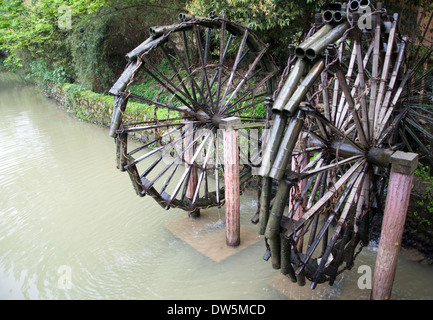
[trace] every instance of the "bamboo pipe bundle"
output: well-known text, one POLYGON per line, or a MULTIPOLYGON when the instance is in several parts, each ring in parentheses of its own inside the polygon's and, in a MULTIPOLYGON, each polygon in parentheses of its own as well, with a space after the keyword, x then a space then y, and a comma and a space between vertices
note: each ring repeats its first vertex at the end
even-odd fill
POLYGON ((347 19, 347 13, 340 10, 326 10, 322 13, 323 21, 328 24, 335 23, 340 23, 345 19, 347 19))
POLYGON ((259 171, 259 175, 263 177, 269 177, 269 173, 272 167, 272 165, 277 154, 280 143, 283 136, 284 130, 285 129, 288 117, 286 113, 277 113, 274 120, 270 135, 263 154, 262 163, 259 171))
POLYGON ((287 168, 292 156, 292 153, 297 141, 304 122, 304 111, 298 110, 297 114, 293 117, 291 119, 283 139, 280 144, 278 152, 273 164, 269 176, 275 180, 280 181, 284 176, 286 169, 287 168))
POLYGON ((328 34, 333 28, 333 26, 329 24, 326 24, 320 28, 317 32, 307 39, 302 43, 295 49, 295 55, 300 58, 306 57, 305 56, 306 50, 314 43, 320 39, 328 34))
MULTIPOLYGON (((271 169, 281 141, 281 136, 287 121, 284 116, 284 113, 288 113, 289 116, 293 115, 300 103, 323 70, 325 66, 324 59, 318 60, 297 89, 296 87, 307 67, 307 63, 302 59, 298 60, 284 85, 273 106, 273 111, 279 111, 283 110, 283 114, 277 113, 275 119, 268 143, 263 156, 262 163, 259 174, 264 177, 268 176, 271 169)), ((315 55, 319 50, 323 51, 322 46, 326 44, 325 49, 331 43, 339 39, 348 28, 348 24, 345 23, 334 28, 329 26, 325 28, 323 27, 304 43, 308 45, 316 40, 321 45, 312 47, 315 48, 315 55)))
POLYGON ((327 48, 329 44, 331 44, 335 42, 342 37, 346 30, 349 28, 350 24, 347 21, 341 24, 340 24, 335 27, 325 35, 321 37, 314 42, 309 46, 305 52, 306 57, 312 60, 318 56, 327 48))
POLYGON ((276 99, 272 108, 272 109, 275 114, 275 118, 267 144, 263 154, 262 164, 258 174, 264 177, 268 177, 280 144, 283 133, 287 123, 287 116, 285 113, 281 113, 285 105, 290 99, 293 93, 295 92, 301 78, 304 74, 308 66, 308 62, 302 59, 298 59, 276 99))
POLYGON ((299 105, 305 97, 307 93, 314 83, 318 77, 324 69, 325 63, 324 59, 319 59, 310 70, 294 93, 286 104, 283 109, 284 112, 288 113, 289 116, 293 116, 297 109, 298 109, 299 105))
POLYGON ((272 109, 274 111, 282 111, 289 100, 295 91, 303 75, 304 76, 308 69, 308 62, 304 59, 298 59, 294 65, 288 77, 274 102, 272 109))

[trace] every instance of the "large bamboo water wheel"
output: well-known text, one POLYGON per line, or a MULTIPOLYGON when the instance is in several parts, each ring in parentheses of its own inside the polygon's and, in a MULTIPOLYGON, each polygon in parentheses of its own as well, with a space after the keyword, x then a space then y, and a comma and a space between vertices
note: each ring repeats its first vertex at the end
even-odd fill
MULTIPOLYGON (((246 127, 256 124, 263 128, 268 124, 269 114, 266 101, 273 93, 272 79, 276 74, 277 68, 268 52, 268 46, 264 44, 244 26, 212 13, 206 18, 180 14, 178 23, 168 26, 154 27, 150 29, 151 36, 139 46, 127 54, 129 61, 124 72, 109 92, 115 97, 110 135, 116 139, 118 167, 129 174, 137 194, 141 196, 150 195, 164 208, 176 207, 191 212, 214 206, 221 206, 224 202, 224 184, 220 180, 224 171, 221 136, 218 131, 225 118, 237 116, 246 127), (148 105, 154 116, 139 122, 130 122, 128 102, 134 100, 148 105), (131 92, 130 87, 145 77, 155 79, 157 93, 150 97, 147 92, 131 92), (143 146, 130 148, 126 145, 128 135, 145 132, 150 139, 143 146), (153 150, 147 147, 157 145, 153 150)), ((254 161, 247 153, 240 169, 241 183, 251 178, 251 166, 254 161)))
MULTIPOLYGON (((418 140, 425 156, 430 157, 431 129, 431 100, 423 105, 410 102, 421 100, 420 94, 410 89, 420 86, 421 79, 407 61, 408 40, 397 31, 398 15, 388 15, 379 2, 376 8, 368 1, 352 1, 347 4, 335 3, 324 9, 304 41, 293 49, 293 54, 275 97, 273 108, 274 117, 270 138, 264 150, 260 174, 263 178, 259 232, 265 236, 268 250, 265 259, 271 258, 272 266, 303 286, 308 278, 313 289, 319 283, 328 282, 332 284, 340 273, 353 267, 355 256, 369 241, 369 226, 374 214, 382 211, 391 154, 406 147, 415 149, 414 140, 418 140), (271 189, 276 183, 278 187, 275 197, 271 199, 271 189), (365 19, 371 19, 371 29, 364 26, 365 19), (372 12, 367 17, 358 12, 372 12)), ((429 71, 420 76, 425 80, 429 71)))

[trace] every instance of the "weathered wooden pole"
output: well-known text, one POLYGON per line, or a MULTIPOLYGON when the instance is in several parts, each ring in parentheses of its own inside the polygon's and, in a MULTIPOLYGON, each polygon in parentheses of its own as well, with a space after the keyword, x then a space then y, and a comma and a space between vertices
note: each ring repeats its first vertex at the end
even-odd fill
POLYGON ((230 117, 222 120, 221 121, 219 128, 223 130, 224 158, 224 172, 225 194, 225 205, 226 227, 226 245, 234 247, 240 245, 240 190, 239 167, 239 150, 238 131, 234 128, 241 123, 240 118, 236 117, 230 117))
POLYGON ((391 172, 388 187, 385 210, 382 224, 381 233, 373 280, 372 290, 370 300, 385 300, 390 299, 397 263, 398 255, 401 247, 401 243, 405 221, 411 193, 413 177, 418 161, 418 155, 413 153, 408 153, 397 151, 390 157, 391 167, 391 172))

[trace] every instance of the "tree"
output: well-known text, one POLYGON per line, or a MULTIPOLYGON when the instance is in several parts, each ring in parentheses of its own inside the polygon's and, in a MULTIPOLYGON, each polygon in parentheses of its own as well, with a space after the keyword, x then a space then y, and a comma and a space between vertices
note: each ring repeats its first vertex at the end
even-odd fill
POLYGON ((124 55, 148 37, 149 23, 162 24, 167 23, 167 16, 172 21, 182 9, 185 1, 153 0, 36 0, 31 1, 15 0, 0 0, 0 49, 3 67, 22 70, 41 80, 54 82, 74 81, 80 83, 89 89, 100 92, 107 91, 118 74, 119 70, 123 70, 125 62, 124 55))
POLYGON ((54 55, 60 52, 56 49, 67 35, 67 31, 60 29, 58 23, 63 13, 59 11, 59 7, 66 6, 71 9, 71 17, 77 19, 81 19, 94 12, 106 4, 106 0, 89 1, 91 0, 74 0, 70 1, 56 0, 42 0, 32 1, 29 5, 21 0, 5 0, 0 3, 0 50, 7 53, 8 57, 5 59, 4 64, 9 66, 20 67, 22 66, 23 55, 29 55, 33 57, 46 57, 54 63, 63 57, 54 55), (51 52, 56 53, 51 56, 48 54, 51 52))
POLYGON ((237 21, 247 25, 265 42, 269 43, 273 54, 284 64, 288 56, 287 44, 299 42, 304 31, 309 29, 314 19, 314 14, 325 1, 301 0, 294 0, 290 1, 284 0, 190 0, 187 4, 187 9, 193 14, 200 16, 207 16, 211 10, 226 15, 229 19, 237 21))

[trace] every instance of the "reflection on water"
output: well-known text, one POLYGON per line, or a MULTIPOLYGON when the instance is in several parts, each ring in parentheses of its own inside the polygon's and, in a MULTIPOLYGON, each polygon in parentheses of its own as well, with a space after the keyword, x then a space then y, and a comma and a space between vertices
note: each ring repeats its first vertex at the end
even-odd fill
MULTIPOLYGON (((7 299, 287 299, 284 295, 269 284, 279 272, 272 269, 270 263, 261 260, 265 249, 262 241, 219 263, 215 263, 177 238, 165 228, 166 224, 186 214, 176 209, 165 211, 149 197, 140 198, 135 195, 128 176, 115 168, 113 139, 109 138, 107 130, 75 119, 39 93, 36 88, 12 84, 2 76, 0 84, 0 298, 7 299)), ((394 293, 398 299, 433 299, 433 275, 430 268, 402 258, 397 271, 394 293)), ((302 297, 295 292, 293 298, 316 299, 338 299, 345 296, 364 298, 368 297, 368 291, 357 288, 357 265, 366 264, 373 266, 376 254, 374 245, 361 252, 354 269, 343 274, 332 287, 325 285, 302 297)), ((249 221, 256 209, 255 192, 247 193, 242 197, 242 226, 254 228, 249 221)))

